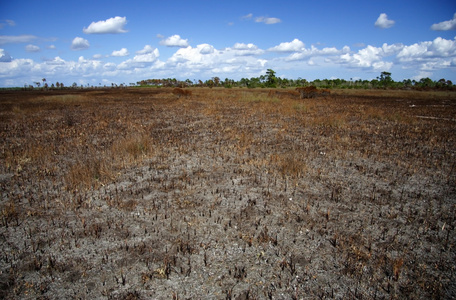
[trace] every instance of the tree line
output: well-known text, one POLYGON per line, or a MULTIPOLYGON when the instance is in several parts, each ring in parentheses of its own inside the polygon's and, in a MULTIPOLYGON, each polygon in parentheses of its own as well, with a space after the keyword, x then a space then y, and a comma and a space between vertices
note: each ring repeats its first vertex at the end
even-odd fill
POLYGON ((402 81, 394 81, 391 76, 391 72, 383 72, 375 79, 370 80, 321 79, 317 79, 310 81, 302 78, 294 79, 281 78, 276 76, 276 72, 269 68, 266 73, 258 77, 242 78, 237 81, 232 79, 226 78, 222 80, 218 77, 213 77, 205 81, 187 79, 183 81, 172 78, 142 80, 133 85, 141 87, 151 86, 160 87, 220 87, 230 88, 234 87, 251 88, 285 88, 314 86, 320 88, 335 89, 377 89, 381 88, 396 89, 441 89, 456 90, 456 86, 450 80, 442 79, 435 81, 427 77, 417 80, 406 79, 402 81))
MULTIPOLYGON (((442 79, 435 81, 427 77, 418 80, 405 79, 401 81, 394 81, 391 76, 391 73, 384 71, 377 78, 370 80, 365 80, 359 79, 355 80, 335 79, 317 79, 310 81, 302 78, 292 79, 277 77, 275 71, 271 69, 267 69, 266 73, 258 77, 244 78, 237 80, 226 78, 222 80, 218 77, 213 77, 205 81, 193 79, 179 80, 175 78, 149 79, 139 81, 135 83, 125 83, 117 84, 113 83, 109 86, 99 84, 99 86, 81 85, 74 83, 68 87, 63 84, 58 82, 49 84, 44 77, 41 82, 34 82, 37 88, 46 89, 64 89, 109 88, 124 88, 128 86, 135 87, 207 87, 211 88, 218 87, 230 88, 234 87, 247 88, 288 88, 314 86, 318 88, 333 89, 406 89, 429 90, 433 89, 442 90, 456 90, 456 86, 449 80, 442 79)), ((25 84, 24 89, 33 89, 35 86, 25 84)))

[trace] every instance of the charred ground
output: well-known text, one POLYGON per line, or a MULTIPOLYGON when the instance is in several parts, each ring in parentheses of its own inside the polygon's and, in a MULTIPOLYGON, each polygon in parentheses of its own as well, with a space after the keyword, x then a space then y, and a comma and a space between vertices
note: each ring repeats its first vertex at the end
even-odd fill
POLYGON ((331 96, 301 100, 294 92, 238 89, 194 89, 188 97, 176 97, 170 89, 118 89, 87 91, 36 91, 0 92, 0 209, 0 298, 175 299, 200 298, 223 299, 295 299, 336 298, 341 299, 456 298, 456 231, 456 95, 448 92, 375 91, 333 91, 331 96))

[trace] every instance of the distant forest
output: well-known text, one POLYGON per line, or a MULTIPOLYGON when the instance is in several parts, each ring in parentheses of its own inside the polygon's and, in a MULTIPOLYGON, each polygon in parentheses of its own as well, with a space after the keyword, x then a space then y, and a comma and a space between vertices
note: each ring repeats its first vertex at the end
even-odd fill
MULTIPOLYGON (((235 87, 246 88, 287 88, 313 86, 318 88, 333 89, 403 89, 426 90, 449 90, 456 91, 456 87, 451 80, 442 79, 435 81, 427 77, 417 80, 406 79, 401 81, 394 81, 391 76, 390 72, 383 72, 375 79, 370 80, 320 79, 309 81, 303 78, 291 79, 277 77, 275 70, 267 69, 266 74, 258 77, 246 78, 242 78, 237 81, 232 79, 226 78, 222 80, 218 77, 213 77, 205 81, 193 79, 179 80, 175 78, 151 79, 142 80, 135 83, 123 83, 119 84, 113 83, 108 86, 79 85, 75 83, 68 87, 63 84, 58 82, 49 84, 44 77, 41 82, 34 82, 35 85, 25 85, 23 89, 68 89, 91 88, 121 88, 129 86, 134 87, 207 87, 211 88, 218 87, 231 88, 235 87)), ((12 88, 16 90, 21 88, 12 88)))
POLYGON ((376 89, 380 88, 399 89, 419 89, 424 90, 431 89, 456 90, 456 86, 449 80, 442 79, 435 81, 429 78, 423 78, 418 81, 408 79, 401 81, 394 81, 391 76, 391 72, 383 72, 376 79, 370 80, 318 79, 311 81, 302 78, 294 79, 281 78, 276 76, 275 71, 268 69, 265 75, 249 78, 242 78, 238 81, 227 78, 222 81, 218 76, 205 81, 199 80, 190 81, 189 79, 182 81, 172 78, 142 80, 129 85, 134 86, 139 86, 144 87, 148 86, 181 87, 223 87, 228 88, 235 87, 258 88, 284 88, 297 87, 314 86, 319 88, 354 89, 376 89))

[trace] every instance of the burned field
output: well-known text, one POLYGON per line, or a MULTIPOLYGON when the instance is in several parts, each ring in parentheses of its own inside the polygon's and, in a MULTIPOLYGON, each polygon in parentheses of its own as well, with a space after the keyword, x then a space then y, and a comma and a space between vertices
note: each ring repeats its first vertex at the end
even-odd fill
POLYGON ((325 298, 348 299, 448 299, 456 297, 456 118, 456 94, 440 92, 384 91, 350 92, 334 91, 328 96, 301 100, 294 92, 238 89, 194 89, 183 98, 166 88, 80 91, 46 91, 0 92, 0 210, 0 298, 58 299, 69 298, 96 299, 312 299, 325 298))

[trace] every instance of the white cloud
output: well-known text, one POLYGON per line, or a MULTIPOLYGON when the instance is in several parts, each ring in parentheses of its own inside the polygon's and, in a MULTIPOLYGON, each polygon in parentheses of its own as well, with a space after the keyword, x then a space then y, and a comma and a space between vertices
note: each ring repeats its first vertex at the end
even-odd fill
POLYGON ((172 36, 167 38, 161 41, 160 40, 160 44, 165 46, 172 47, 185 47, 189 46, 188 41, 187 39, 183 39, 179 36, 181 35, 174 35, 172 36))
MULTIPOLYGON (((250 50, 258 48, 252 44, 244 44, 238 43, 232 48, 226 48, 222 50, 217 49, 211 45, 207 44, 201 44, 194 47, 180 48, 173 56, 168 59, 162 69, 168 69, 175 70, 184 76, 194 76, 195 73, 200 77, 209 77, 217 76, 222 77, 226 76, 228 77, 232 74, 241 74, 246 77, 253 76, 259 76, 268 60, 258 59, 253 56, 240 56, 239 51, 252 51, 250 50)), ((261 50, 260 48, 255 51, 261 50)))
POLYGON ((31 42, 36 39, 37 39, 37 37, 33 35, 28 35, 10 36, 9 36, 4 35, 0 36, 0 45, 12 43, 27 43, 31 42))
POLYGON ((240 17, 242 18, 240 19, 247 20, 248 20, 252 18, 253 16, 253 14, 251 13, 248 14, 240 17))
POLYGON ((365 48, 361 49, 355 54, 346 53, 341 55, 338 62, 352 68, 356 68, 371 69, 379 71, 383 71, 388 70, 393 66, 392 62, 382 60, 386 57, 392 56, 398 53, 404 46, 400 44, 390 45, 385 44, 381 47, 376 47, 369 45, 365 48))
POLYGON ((217 55, 218 51, 216 52, 214 46, 207 44, 201 44, 194 48, 190 46, 185 48, 181 48, 168 59, 169 62, 177 64, 187 62, 190 64, 195 64, 204 63, 208 64, 214 55, 217 55))
POLYGON ((145 54, 149 53, 154 52, 156 48, 154 48, 151 46, 150 45, 146 45, 143 49, 136 52, 136 54, 145 54))
POLYGON ((133 61, 138 62, 154 62, 159 56, 159 50, 155 48, 153 51, 141 54, 136 55, 133 59, 133 61))
POLYGON ((14 26, 16 25, 15 21, 11 20, 7 20, 9 19, 3 21, 6 23, 1 22, 3 23, 0 23, 0 29, 4 27, 6 25, 10 26, 14 26))
POLYGON ((54 45, 50 45, 45 48, 49 49, 53 50, 56 49, 56 46, 54 45))
POLYGON ((0 62, 11 62, 12 59, 8 52, 7 53, 4 49, 0 49, 0 62))
POLYGON ((117 16, 113 18, 110 18, 104 21, 92 22, 89 26, 88 28, 83 27, 83 32, 87 34, 115 34, 128 32, 124 28, 127 22, 126 17, 121 17, 117 16))
POLYGON ((54 58, 54 59, 46 61, 46 64, 49 65, 65 65, 66 62, 61 58, 57 56, 57 57, 54 58))
POLYGON ((122 50, 117 50, 112 52, 111 56, 119 57, 128 56, 129 54, 128 50, 125 48, 120 49, 122 50))
POLYGON ((234 44, 233 49, 240 50, 257 50, 258 48, 257 46, 251 43, 247 44, 243 43, 235 43, 235 46, 234 44))
POLYGON ((374 26, 384 29, 392 27, 395 23, 395 21, 391 20, 389 20, 387 14, 383 13, 382 12, 376 21, 374 26))
MULTIPOLYGON (((9 78, 20 77, 23 82, 22 78, 30 78, 30 75, 34 73, 34 69, 34 64, 33 60, 29 59, 11 59, 10 61, 6 61, 1 64, 0 73, 0 78, 9 78)), ((21 85, 24 83, 22 82, 19 84, 21 85)))
MULTIPOLYGON (((331 47, 319 48, 318 44, 306 48, 303 42, 298 39, 282 43, 267 50, 261 49, 253 43, 236 43, 230 47, 219 49, 209 44, 200 44, 194 47, 190 46, 177 48, 169 59, 161 62, 159 50, 149 45, 136 52, 133 58, 127 59, 120 63, 100 60, 101 58, 128 53, 127 49, 121 49, 109 55, 96 55, 87 59, 82 56, 75 60, 66 60, 58 56, 49 60, 37 62, 30 59, 14 59, 4 50, 0 49, 0 84, 15 84, 20 87, 25 83, 33 83, 34 78, 48 78, 50 82, 60 81, 70 86, 72 82, 84 81, 97 84, 106 80, 117 83, 148 78, 153 74, 154 78, 172 77, 196 79, 207 79, 215 76, 238 79, 242 77, 248 78, 263 75, 268 67, 284 74, 298 74, 294 76, 308 76, 307 70, 311 69, 321 78, 330 76, 324 74, 322 70, 335 69, 355 69, 365 72, 376 72, 392 70, 395 74, 397 69, 401 68, 411 77, 417 74, 436 74, 456 67, 456 39, 445 39, 440 37, 433 40, 408 45, 398 44, 384 44, 380 46, 359 46, 352 51, 347 45, 341 48, 331 47)), ((90 45, 85 39, 78 37, 73 41, 72 49, 86 49, 90 45)))
POLYGON ((81 50, 88 49, 90 46, 89 42, 87 40, 80 37, 75 37, 77 38, 74 38, 71 45, 71 49, 74 50, 81 50))
POLYGON ((278 18, 270 17, 266 17, 260 16, 262 17, 257 17, 255 18, 255 22, 259 23, 272 24, 280 23, 282 21, 278 18))
POLYGON ((291 42, 287 42, 281 43, 279 45, 268 49, 269 51, 278 52, 294 52, 303 51, 305 48, 305 44, 301 41, 299 39, 295 39, 291 42))
POLYGON ((197 47, 199 50, 200 54, 204 54, 203 55, 214 53, 215 49, 212 45, 206 44, 202 44, 197 47))
POLYGON ((438 37, 432 41, 428 41, 414 44, 409 46, 404 46, 402 50, 398 53, 397 57, 400 62, 407 63, 413 62, 419 64, 440 61, 444 60, 449 61, 456 58, 456 40, 448 40, 438 37))
POLYGON ((445 21, 438 23, 432 25, 431 28, 432 30, 443 31, 452 30, 456 30, 456 13, 455 13, 452 20, 445 21))
POLYGON ((339 55, 350 52, 350 48, 348 46, 344 46, 342 49, 338 49, 334 47, 326 47, 322 49, 319 49, 312 45, 310 49, 304 48, 303 48, 298 52, 293 53, 284 60, 289 61, 295 61, 307 59, 308 57, 329 56, 334 56, 339 55))
POLYGON ((37 45, 28 44, 25 48, 26 51, 29 52, 38 52, 40 51, 40 47, 36 46, 37 45))
POLYGON ((110 71, 111 71, 115 70, 117 66, 116 65, 115 63, 110 62, 108 63, 107 63, 103 65, 103 69, 110 71))
POLYGON ((133 59, 129 59, 119 64, 117 67, 120 70, 128 70, 145 68, 156 62, 157 62, 159 55, 159 50, 155 48, 154 50, 148 52, 144 52, 144 49, 140 51, 137 51, 141 53, 136 55, 135 55, 133 59))
POLYGON ((307 62, 308 65, 310 66, 314 66, 317 64, 311 59, 310 58, 307 62))
MULTIPOLYGON (((264 50, 257 48, 259 47, 251 43, 246 44, 242 43, 235 43, 235 44, 232 49, 235 51, 235 55, 242 56, 256 55, 260 55, 264 53, 264 50)), ((228 51, 231 48, 227 48, 228 51)))

